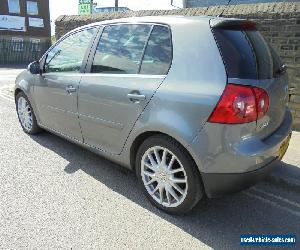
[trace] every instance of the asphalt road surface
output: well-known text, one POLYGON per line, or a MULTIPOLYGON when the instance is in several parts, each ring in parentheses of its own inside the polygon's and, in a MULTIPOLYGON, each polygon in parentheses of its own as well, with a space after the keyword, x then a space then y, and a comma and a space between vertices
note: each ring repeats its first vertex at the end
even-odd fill
MULTIPOLYGON (((204 199, 190 214, 183 216, 170 216, 153 207, 138 188, 134 174, 90 152, 49 133, 45 132, 37 136, 29 136, 24 133, 18 123, 13 100, 7 96, 0 96, 0 249, 7 249, 107 249, 198 249, 202 248, 225 249, 239 249, 240 234, 283 234, 290 233, 297 234, 299 250, 300 222, 300 197, 299 192, 281 187, 268 182, 263 182, 248 190, 222 198, 212 200, 204 199)), ((0 74, 0 87, 11 79, 0 74)))

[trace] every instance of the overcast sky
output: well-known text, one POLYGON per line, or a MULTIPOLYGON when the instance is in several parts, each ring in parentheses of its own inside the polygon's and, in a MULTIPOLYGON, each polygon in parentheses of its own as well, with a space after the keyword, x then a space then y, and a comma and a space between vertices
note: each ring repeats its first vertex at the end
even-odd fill
MULTIPOLYGON (((61 15, 69 15, 78 14, 78 0, 50 0, 50 10, 51 20, 52 34, 54 34, 54 22, 57 17, 61 15)), ((119 0, 119 6, 127 7, 133 10, 154 9, 169 9, 173 8, 171 5, 171 0, 119 0)), ((98 6, 114 6, 114 0, 96 0, 93 2, 97 2, 98 6)), ((182 3, 182 0, 174 0, 174 3, 178 4, 182 3)))

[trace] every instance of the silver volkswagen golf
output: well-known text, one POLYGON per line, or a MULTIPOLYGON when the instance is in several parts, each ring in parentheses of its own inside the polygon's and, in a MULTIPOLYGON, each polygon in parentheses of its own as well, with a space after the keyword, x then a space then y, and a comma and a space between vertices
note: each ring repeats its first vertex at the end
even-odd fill
POLYGON ((286 67, 257 30, 255 23, 246 20, 211 17, 173 17, 159 16, 121 19, 95 23, 75 29, 67 34, 51 47, 39 61, 31 63, 28 68, 17 77, 15 91, 16 108, 21 126, 26 133, 35 134, 44 129, 85 147, 115 162, 135 171, 141 187, 151 202, 159 208, 170 213, 184 213, 193 208, 204 195, 211 198, 247 188, 265 177, 282 157, 287 149, 291 133, 292 117, 287 105, 288 99, 288 85, 286 67))

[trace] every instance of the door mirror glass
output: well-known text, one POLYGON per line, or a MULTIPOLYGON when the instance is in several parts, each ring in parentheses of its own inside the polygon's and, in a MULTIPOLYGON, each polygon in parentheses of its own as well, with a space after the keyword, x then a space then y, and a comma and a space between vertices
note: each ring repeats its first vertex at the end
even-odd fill
POLYGON ((40 74, 40 65, 38 61, 35 61, 31 63, 28 65, 28 71, 32 74, 40 74))

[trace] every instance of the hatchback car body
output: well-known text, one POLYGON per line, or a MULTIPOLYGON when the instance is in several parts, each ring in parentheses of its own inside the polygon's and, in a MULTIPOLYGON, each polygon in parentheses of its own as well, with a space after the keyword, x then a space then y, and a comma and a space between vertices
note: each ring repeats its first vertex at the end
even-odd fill
POLYGON ((29 65, 29 69, 20 74, 16 80, 15 96, 19 120, 25 132, 33 134, 45 129, 85 147, 128 168, 136 171, 140 185, 149 199, 158 207, 170 213, 180 213, 189 211, 205 194, 211 198, 246 188, 265 177, 283 156, 287 148, 291 132, 292 116, 287 106, 288 98, 288 84, 285 66, 257 30, 255 23, 246 20, 211 17, 172 17, 161 16, 120 19, 91 24, 71 31, 50 48, 40 60, 29 65))

